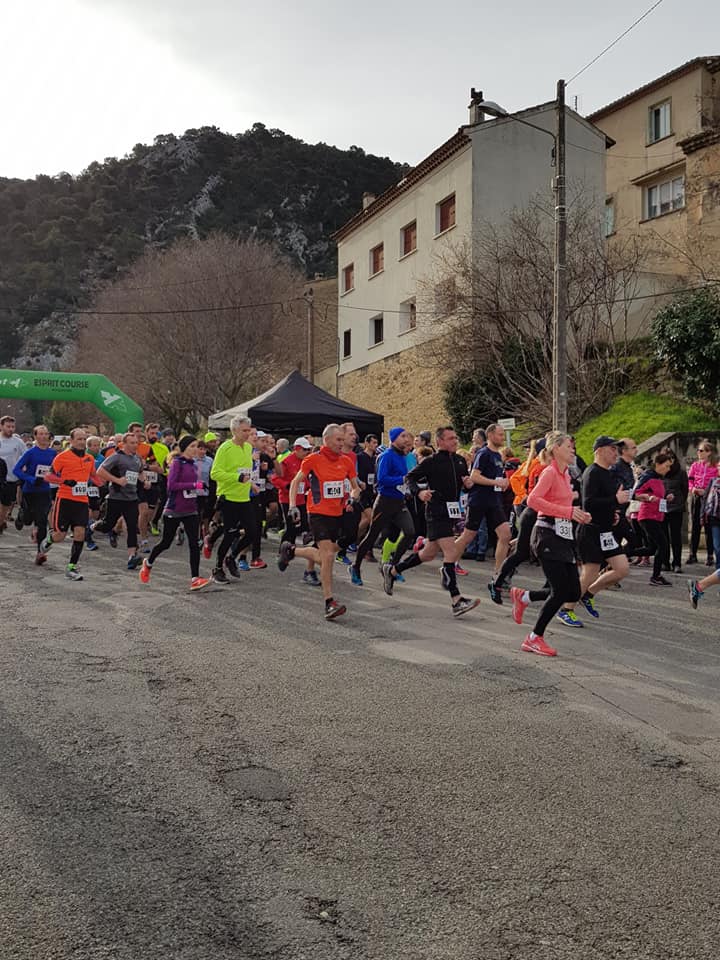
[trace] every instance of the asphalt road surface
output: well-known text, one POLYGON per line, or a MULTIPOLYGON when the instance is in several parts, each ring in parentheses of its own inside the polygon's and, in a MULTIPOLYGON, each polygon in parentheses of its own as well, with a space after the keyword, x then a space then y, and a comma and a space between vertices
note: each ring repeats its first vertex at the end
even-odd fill
MULTIPOLYGON (((561 654, 550 661, 519 652, 523 630, 487 599, 488 564, 473 564, 463 590, 484 597, 480 609, 454 622, 436 569, 412 570, 392 601, 382 593, 376 568, 365 565, 366 587, 354 588, 340 568, 337 595, 350 606, 346 618, 326 624, 319 592, 301 582, 301 565, 248 573, 229 586, 189 595, 186 547, 175 548, 158 561, 148 588, 124 568, 123 547, 82 556, 83 583, 63 579, 67 546, 55 546, 46 568, 34 568, 27 534, 9 530, 0 539, 2 641, 0 648, 0 959, 5 960, 345 960, 666 960, 720 957, 719 803, 720 799, 720 604, 717 590, 693 613, 681 577, 668 589, 649 587, 645 570, 600 599, 601 620, 575 632, 559 624, 548 637, 561 654)), ((518 584, 538 580, 534 568, 518 584)))

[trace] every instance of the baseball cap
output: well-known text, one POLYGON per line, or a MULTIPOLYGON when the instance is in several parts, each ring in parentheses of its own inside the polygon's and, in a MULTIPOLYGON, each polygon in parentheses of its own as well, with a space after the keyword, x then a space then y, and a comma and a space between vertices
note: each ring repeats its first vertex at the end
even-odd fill
POLYGON ((214 433, 209 431, 205 434, 203 438, 206 443, 209 442, 214 441, 218 439, 217 435, 214 433))
POLYGON ((542 452, 546 447, 546 440, 544 437, 537 440, 535 448, 536 453, 542 452))
POLYGON ((263 438, 267 437, 267 433, 261 430, 257 430, 257 437, 259 438, 263 438))
POLYGON ((610 446, 617 446, 619 441, 606 435, 601 435, 595 439, 593 446, 593 451, 597 451, 599 449, 603 447, 610 446))
POLYGON ((293 444, 293 447, 300 447, 304 449, 312 449, 312 445, 310 443, 305 437, 301 436, 296 439, 293 444))
POLYGON ((431 435, 430 431, 422 431, 417 435, 422 439, 425 444, 429 444, 431 440, 431 435))

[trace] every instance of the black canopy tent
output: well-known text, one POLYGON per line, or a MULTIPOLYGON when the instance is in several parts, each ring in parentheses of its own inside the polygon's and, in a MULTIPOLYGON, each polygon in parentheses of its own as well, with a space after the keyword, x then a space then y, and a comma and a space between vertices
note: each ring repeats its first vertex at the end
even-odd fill
POLYGON ((249 416, 256 427, 278 434, 286 434, 290 440, 292 436, 309 433, 318 437, 328 423, 353 422, 361 439, 368 433, 375 433, 380 437, 384 427, 384 418, 380 415, 341 400, 312 384, 299 371, 294 370, 265 393, 236 406, 212 415, 209 419, 209 428, 228 429, 233 415, 249 416))

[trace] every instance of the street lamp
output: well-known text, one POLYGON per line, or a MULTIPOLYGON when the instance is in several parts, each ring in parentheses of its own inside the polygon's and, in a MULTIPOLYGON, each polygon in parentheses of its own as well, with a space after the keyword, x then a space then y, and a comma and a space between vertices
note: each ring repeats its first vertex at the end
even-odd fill
POLYGON ((553 183, 555 201, 554 212, 555 233, 553 283, 553 429, 567 432, 567 279, 566 256, 567 234, 566 203, 566 148, 565 125, 565 80, 559 80, 557 84, 557 134, 506 111, 495 102, 482 99, 473 100, 473 106, 493 117, 510 119, 551 136, 554 142, 553 161, 557 171, 553 183))

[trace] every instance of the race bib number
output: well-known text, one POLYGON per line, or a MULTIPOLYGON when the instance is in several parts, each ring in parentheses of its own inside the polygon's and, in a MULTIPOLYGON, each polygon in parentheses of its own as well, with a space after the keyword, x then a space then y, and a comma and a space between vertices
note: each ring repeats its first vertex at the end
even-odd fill
POLYGON ((158 479, 158 474, 152 471, 145 471, 141 474, 141 478, 144 483, 157 483, 158 479))
POLYGON ((454 519, 460 519, 462 516, 462 511, 459 502, 446 502, 447 510, 449 518, 454 519))
POLYGON ((76 482, 72 490, 72 495, 78 497, 83 496, 83 497, 88 495, 88 484, 85 482, 76 482))
POLYGON ((89 498, 99 498, 99 490, 96 486, 88 485, 87 490, 87 494, 89 498))
POLYGON ((238 474, 240 482, 250 482, 252 476, 252 472, 246 468, 238 468, 238 474))
POLYGON ((48 475, 51 471, 51 465, 40 465, 40 464, 36 466, 35 477, 38 478, 43 478, 48 475))
POLYGON ((569 540, 573 540, 573 530, 571 521, 567 519, 556 518, 554 524, 554 528, 556 535, 564 539, 569 540))
POLYGON ((183 490, 183 497, 186 499, 197 499, 197 490, 189 490, 185 489, 187 490, 183 490))
MULTIPOLYGON (((503 487, 496 484, 493 488, 494 492, 503 492, 503 487)), ((503 477, 496 477, 496 481, 498 481, 504 479, 503 477)))
POLYGON ((304 495, 305 491, 305 485, 304 481, 298 483, 297 492, 298 494, 303 495, 304 495))
POLYGON ((464 514, 467 510, 469 497, 467 493, 460 494, 460 499, 459 501, 461 510, 464 514))
POLYGON ((339 499, 343 498, 345 490, 343 481, 325 481, 323 484, 323 498, 328 499, 339 499))
POLYGON ((612 532, 600 533, 600 546, 603 551, 608 551, 617 549, 618 545, 612 532))
POLYGON ((658 506, 659 508, 659 512, 663 514, 667 513, 668 508, 668 504, 667 500, 663 498, 659 500, 658 506))
POLYGON ((136 486, 138 481, 139 475, 138 471, 126 471, 125 478, 128 486, 136 486))
POLYGON ((375 474, 368 474, 367 479, 367 486, 370 487, 374 487, 375 483, 375 474))
POLYGON ((254 481, 257 487, 261 492, 265 491, 266 487, 266 480, 264 479, 257 479, 254 481))

